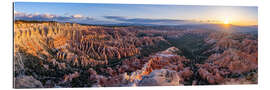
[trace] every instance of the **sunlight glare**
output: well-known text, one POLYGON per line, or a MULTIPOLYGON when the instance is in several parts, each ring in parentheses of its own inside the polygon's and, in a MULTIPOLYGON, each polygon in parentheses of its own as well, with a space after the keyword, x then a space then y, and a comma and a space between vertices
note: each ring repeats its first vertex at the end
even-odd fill
POLYGON ((223 23, 225 24, 229 24, 229 20, 227 19, 225 19, 223 23))

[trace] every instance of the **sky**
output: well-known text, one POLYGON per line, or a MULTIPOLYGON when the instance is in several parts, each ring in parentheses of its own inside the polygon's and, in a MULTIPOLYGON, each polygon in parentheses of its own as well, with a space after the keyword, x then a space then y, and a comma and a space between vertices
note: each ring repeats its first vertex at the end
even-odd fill
POLYGON ((251 6, 209 6, 187 5, 161 5, 139 4, 105 4, 83 3, 47 3, 41 2, 43 3, 33 2, 14 2, 14 14, 15 20, 30 20, 49 21, 72 22, 90 24, 117 24, 121 23, 142 24, 147 24, 170 25, 193 24, 200 23, 221 24, 244 25, 242 26, 249 25, 258 25, 258 11, 257 7, 251 6))

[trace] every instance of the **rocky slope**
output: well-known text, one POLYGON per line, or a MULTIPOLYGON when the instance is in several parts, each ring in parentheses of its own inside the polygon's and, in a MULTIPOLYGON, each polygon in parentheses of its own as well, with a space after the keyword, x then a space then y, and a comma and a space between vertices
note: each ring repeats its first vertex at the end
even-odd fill
POLYGON ((206 40, 207 44, 213 44, 213 48, 205 52, 212 52, 213 54, 209 56, 207 60, 202 64, 197 64, 199 74, 202 78, 207 80, 210 84, 238 84, 247 83, 252 84, 257 83, 257 79, 258 59, 258 50, 257 46, 258 44, 256 38, 246 34, 240 34, 216 33, 212 33, 206 40), (234 82, 232 82, 236 80, 234 79, 239 79, 238 83, 234 82))
POLYGON ((140 52, 147 52, 142 49, 145 48, 158 48, 160 44, 168 45, 169 44, 166 40, 161 37, 150 37, 146 36, 142 37, 137 37, 135 32, 127 30, 123 28, 116 28, 97 26, 84 26, 76 24, 51 22, 33 23, 15 22, 14 29, 14 59, 15 76, 26 75, 34 75, 35 78, 46 81, 45 79, 50 78, 55 78, 53 81, 58 84, 61 84, 70 81, 74 75, 69 76, 72 73, 81 73, 85 70, 89 68, 97 68, 101 66, 106 67, 118 62, 125 58, 132 57, 136 57, 141 56, 140 52))

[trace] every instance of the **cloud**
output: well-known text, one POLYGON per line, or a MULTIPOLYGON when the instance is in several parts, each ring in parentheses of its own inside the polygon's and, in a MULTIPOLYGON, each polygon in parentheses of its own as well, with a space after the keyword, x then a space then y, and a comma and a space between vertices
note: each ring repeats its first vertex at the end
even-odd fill
POLYGON ((42 17, 50 19, 51 18, 57 17, 55 16, 57 15, 52 15, 47 13, 40 16, 42 16, 42 17))
POLYGON ((59 16, 47 13, 43 14, 36 13, 32 14, 25 13, 21 12, 14 12, 15 21, 16 20, 29 20, 44 21, 49 21, 62 20, 66 20, 70 19, 72 18, 68 17, 59 16))
POLYGON ((27 15, 24 13, 19 12, 15 11, 14 12, 14 16, 18 17, 22 17, 27 15))
POLYGON ((47 13, 43 14, 35 13, 33 14, 29 13, 31 14, 20 12, 14 11, 14 14, 15 20, 27 20, 31 21, 29 20, 38 21, 54 21, 67 22, 71 22, 85 20, 93 20, 93 18, 85 17, 83 15, 77 14, 69 16, 61 16, 47 13))
POLYGON ((182 24, 190 22, 191 21, 185 20, 169 19, 154 19, 138 18, 129 18, 118 16, 104 16, 104 18, 109 19, 120 21, 128 23, 134 23, 149 24, 158 24, 173 25, 182 24))
POLYGON ((74 18, 83 18, 83 16, 79 14, 76 14, 71 16, 74 18))
POLYGON ((43 14, 37 13, 32 14, 14 11, 14 19, 17 20, 37 21, 50 21, 67 22, 73 22, 87 24, 137 24, 154 25, 178 25, 189 24, 193 24, 197 23, 192 21, 186 20, 168 19, 156 19, 138 18, 129 18, 118 16, 102 16, 106 19, 101 19, 95 18, 88 16, 84 16, 80 14, 69 15, 65 15, 61 16, 47 13, 43 14))
POLYGON ((36 21, 50 21, 67 22, 73 22, 85 24, 116 24, 115 22, 109 21, 98 20, 98 19, 88 16, 84 16, 80 14, 68 15, 67 14, 67 13, 64 14, 65 16, 56 15, 47 13, 43 14, 36 13, 32 14, 14 11, 14 18, 15 20, 19 20, 36 21))

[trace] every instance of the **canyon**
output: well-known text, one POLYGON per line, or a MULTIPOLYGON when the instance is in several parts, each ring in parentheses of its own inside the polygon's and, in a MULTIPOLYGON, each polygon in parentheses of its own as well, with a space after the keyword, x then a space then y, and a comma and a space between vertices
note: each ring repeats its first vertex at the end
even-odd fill
POLYGON ((254 84, 258 84, 258 38, 256 33, 252 32, 242 32, 212 30, 198 28, 194 29, 187 29, 182 27, 160 26, 113 26, 91 25, 84 25, 72 23, 50 22, 15 21, 14 28, 13 55, 15 88, 39 88, 43 87, 48 88, 71 87, 112 87, 155 86, 174 86, 197 85, 254 84))

